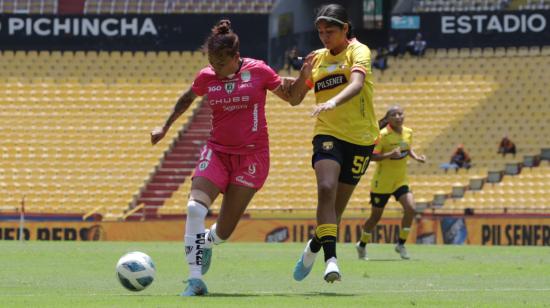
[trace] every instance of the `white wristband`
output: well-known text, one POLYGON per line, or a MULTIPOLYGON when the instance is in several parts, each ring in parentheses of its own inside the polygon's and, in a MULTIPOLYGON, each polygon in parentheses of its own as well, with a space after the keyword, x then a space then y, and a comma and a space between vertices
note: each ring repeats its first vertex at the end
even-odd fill
POLYGON ((329 100, 326 102, 325 103, 327 107, 328 105, 329 109, 332 109, 336 107, 336 101, 335 101, 331 99, 332 100, 329 100))

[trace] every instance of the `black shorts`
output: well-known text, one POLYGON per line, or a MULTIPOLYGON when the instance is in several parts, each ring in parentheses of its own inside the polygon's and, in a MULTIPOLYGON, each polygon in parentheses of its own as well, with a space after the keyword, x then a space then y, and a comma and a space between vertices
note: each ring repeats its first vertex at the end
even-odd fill
POLYGON ((381 208, 385 207, 391 195, 393 195, 395 198, 397 202, 401 196, 410 192, 409 186, 405 185, 401 186, 391 194, 386 194, 370 193, 370 198, 371 198, 370 202, 373 207, 381 208))
POLYGON ((341 167, 339 178, 339 182, 340 182, 352 185, 357 185, 361 177, 366 171, 370 162, 374 146, 375 145, 366 146, 358 145, 347 142, 328 135, 316 135, 312 142, 313 146, 312 167, 318 160, 331 159, 339 163, 341 167))

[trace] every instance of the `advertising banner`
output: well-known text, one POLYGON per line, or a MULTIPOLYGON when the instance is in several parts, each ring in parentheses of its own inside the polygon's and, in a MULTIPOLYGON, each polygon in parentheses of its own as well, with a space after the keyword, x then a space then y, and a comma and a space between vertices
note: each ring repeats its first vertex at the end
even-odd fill
POLYGON ((164 50, 197 50, 203 45, 213 26, 221 19, 231 19, 233 30, 239 35, 241 42, 241 54, 245 56, 263 59, 267 59, 267 28, 268 16, 264 14, 148 14, 124 15, 34 15, 2 14, 0 18, 0 50, 143 50, 147 51, 164 50))
POLYGON ((515 219, 501 218, 496 219, 468 219, 466 224, 468 231, 468 244, 487 245, 503 245, 526 246, 550 246, 550 218, 519 218, 515 219))
MULTIPOLYGON (((550 217, 515 218, 508 217, 442 216, 425 216, 416 220, 413 225, 407 242, 421 244, 446 244, 550 246, 550 217)), ((120 222, 25 222, 23 233, 25 240, 67 241, 183 241, 185 225, 183 220, 168 220, 170 221, 120 222)), ((305 242, 314 235, 316 224, 315 220, 297 219, 243 219, 229 240, 237 242, 305 242)), ((372 232, 372 243, 396 243, 400 229, 400 219, 394 219, 382 219, 372 232)), ((338 230, 338 241, 347 243, 359 241, 363 219, 343 219, 338 230)), ((0 240, 17 240, 19 236, 19 223, 15 221, 0 222, 0 240)), ((207 220, 206 225, 210 226, 215 220, 207 220)))
MULTIPOLYGON (((97 240, 118 241, 176 241, 183 240, 185 226, 184 221, 179 221, 111 222, 26 222, 23 231, 25 240, 72 241, 93 241, 97 240)), ((243 219, 231 237, 231 241, 248 242, 304 242, 314 235, 316 224, 315 220, 243 219)), ((373 242, 382 243, 392 243, 397 240, 400 228, 400 219, 383 219, 373 232, 373 242)), ((338 233, 338 241, 343 242, 356 242, 361 237, 361 226, 364 220, 358 219, 347 219, 342 221, 338 233)), ((0 240, 17 240, 19 236, 19 222, 0 222, 0 240)), ((215 222, 208 219, 205 225, 209 226, 215 222)), ((415 236, 411 232, 410 237, 411 241, 415 236)))
POLYGON ((414 38, 417 32, 421 33, 429 48, 461 48, 484 47, 531 46, 540 46, 550 44, 550 11, 512 11, 478 12, 452 12, 428 13, 392 16, 392 26, 391 33, 399 42, 404 44, 414 38))

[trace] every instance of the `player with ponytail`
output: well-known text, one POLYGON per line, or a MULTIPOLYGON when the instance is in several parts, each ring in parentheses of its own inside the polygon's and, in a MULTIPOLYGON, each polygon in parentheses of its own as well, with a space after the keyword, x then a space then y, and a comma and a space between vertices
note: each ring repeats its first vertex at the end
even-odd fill
MULTIPOLYGON (((263 185, 267 177, 269 168, 269 146, 267 124, 265 114, 266 95, 269 90, 284 100, 293 104, 300 99, 289 94, 287 88, 283 91, 280 77, 263 61, 241 57, 239 50, 240 44, 239 37, 232 29, 230 20, 221 20, 214 27, 205 44, 210 65, 202 69, 196 76, 192 85, 178 100, 164 125, 153 130, 151 134, 151 141, 153 145, 161 140, 175 120, 186 111, 197 96, 205 97, 204 101, 212 110, 212 125, 210 137, 200 153, 200 157, 193 175, 190 195, 187 205, 187 217, 185 231, 185 249, 189 272, 188 284, 182 296, 206 295, 208 291, 202 276, 208 271, 212 257, 212 245, 223 243, 230 237, 241 217, 254 195, 263 185), (219 194, 224 194, 217 221, 209 229, 205 229, 205 218, 209 208, 219 194)), ((290 92, 296 93, 291 85, 290 92)))

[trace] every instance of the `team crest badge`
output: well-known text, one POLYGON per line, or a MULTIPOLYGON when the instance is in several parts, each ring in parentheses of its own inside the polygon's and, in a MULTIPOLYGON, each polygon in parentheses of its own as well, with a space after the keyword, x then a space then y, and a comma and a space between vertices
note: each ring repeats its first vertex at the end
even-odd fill
POLYGON ((250 71, 246 70, 241 73, 241 79, 243 82, 247 82, 250 81, 251 77, 251 75, 250 71))
POLYGON ((203 171, 208 167, 209 163, 208 161, 203 161, 199 163, 199 170, 202 171, 203 171))
POLYGON ((381 198, 375 197, 374 200, 376 204, 380 203, 381 200, 379 199, 381 198))
POLYGON ((225 83, 225 89, 228 94, 230 94, 234 91, 235 87, 235 82, 227 82, 229 83, 225 83))
POLYGON ((332 72, 336 70, 338 66, 337 64, 332 64, 327 67, 327 72, 331 73, 332 72))
POLYGON ((327 142, 323 142, 322 145, 323 150, 332 150, 333 148, 333 142, 331 141, 325 141, 327 142))

